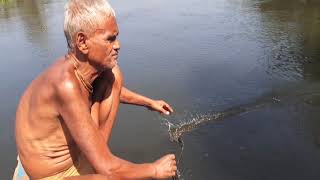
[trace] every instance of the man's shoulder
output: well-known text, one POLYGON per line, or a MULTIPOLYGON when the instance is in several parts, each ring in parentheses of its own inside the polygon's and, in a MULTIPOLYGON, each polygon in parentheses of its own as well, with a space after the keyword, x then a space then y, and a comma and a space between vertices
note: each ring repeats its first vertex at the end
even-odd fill
POLYGON ((112 70, 112 71, 114 75, 119 77, 120 75, 122 78, 122 73, 120 69, 119 65, 116 65, 112 70))
POLYGON ((119 66, 117 64, 112 70, 112 72, 114 76, 115 80, 114 81, 115 85, 119 86, 120 88, 123 84, 123 76, 119 66))
POLYGON ((63 72, 59 78, 57 78, 57 81, 53 83, 54 89, 55 89, 58 96, 60 96, 71 95, 75 93, 79 93, 80 89, 79 84, 78 84, 76 79, 72 73, 68 72, 63 72))
POLYGON ((104 81, 111 83, 109 82, 116 83, 122 83, 123 79, 123 75, 122 74, 119 66, 117 65, 110 71, 111 70, 107 71, 104 71, 99 77, 99 81, 101 81, 106 82, 104 81))
POLYGON ((69 67, 66 67, 66 63, 63 60, 63 58, 59 58, 45 70, 34 79, 30 84, 27 90, 32 91, 38 92, 45 91, 48 93, 46 94, 52 94, 48 92, 53 92, 58 89, 66 89, 63 87, 70 87, 70 85, 76 86, 75 75, 72 74, 72 71, 67 68, 69 67), (68 86, 65 85, 67 84, 68 86))
POLYGON ((79 91, 81 89, 80 88, 75 75, 71 68, 68 67, 65 63, 60 60, 57 60, 59 61, 55 64, 53 66, 50 70, 49 75, 48 75, 51 80, 52 87, 53 87, 56 93, 56 95, 60 96, 64 96, 66 95, 75 93, 79 91))

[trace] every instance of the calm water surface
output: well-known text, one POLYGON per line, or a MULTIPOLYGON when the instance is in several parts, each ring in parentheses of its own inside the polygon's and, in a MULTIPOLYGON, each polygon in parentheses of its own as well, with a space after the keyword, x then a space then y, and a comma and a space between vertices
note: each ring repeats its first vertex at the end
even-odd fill
MULTIPOLYGON (((121 50, 119 62, 125 77, 125 85, 131 89, 157 99, 162 98, 168 101, 175 109, 175 113, 166 119, 176 126, 191 122, 202 122, 203 117, 210 120, 191 127, 182 135, 184 143, 184 149, 179 167, 182 179, 191 180, 221 179, 226 180, 269 180, 286 179, 299 180, 304 179, 311 180, 320 178, 320 14, 320 2, 316 0, 178 0, 140 0, 134 1, 110 0, 116 11, 120 32, 121 50), (217 114, 227 114, 231 110, 237 111, 217 120, 213 118, 217 114)), ((16 163, 16 154, 14 138, 14 126, 15 110, 20 96, 30 81, 53 62, 58 57, 66 53, 66 45, 62 29, 64 0, 0 0, 0 47, 1 51, 0 70, 0 129, 0 179, 10 179, 16 163)), ((140 107, 122 105, 111 141, 111 147, 114 153, 126 159, 137 162, 152 161, 164 154, 173 152, 179 155, 180 149, 177 143, 169 141, 168 124, 164 117, 140 107)))

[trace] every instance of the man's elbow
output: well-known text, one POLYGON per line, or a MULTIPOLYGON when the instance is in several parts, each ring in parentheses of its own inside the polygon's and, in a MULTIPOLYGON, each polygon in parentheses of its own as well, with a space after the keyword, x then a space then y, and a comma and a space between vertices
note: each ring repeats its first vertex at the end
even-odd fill
POLYGON ((96 172, 99 174, 101 174, 108 177, 112 179, 119 179, 119 175, 121 170, 121 164, 117 162, 111 162, 113 163, 108 162, 108 166, 107 167, 102 169, 96 172))

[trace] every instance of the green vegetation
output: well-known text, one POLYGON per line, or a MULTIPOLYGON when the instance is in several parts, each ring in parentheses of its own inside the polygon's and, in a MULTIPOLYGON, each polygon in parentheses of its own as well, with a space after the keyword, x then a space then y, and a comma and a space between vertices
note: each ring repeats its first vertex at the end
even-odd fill
POLYGON ((0 5, 5 5, 10 3, 12 1, 10 0, 0 0, 0 5))

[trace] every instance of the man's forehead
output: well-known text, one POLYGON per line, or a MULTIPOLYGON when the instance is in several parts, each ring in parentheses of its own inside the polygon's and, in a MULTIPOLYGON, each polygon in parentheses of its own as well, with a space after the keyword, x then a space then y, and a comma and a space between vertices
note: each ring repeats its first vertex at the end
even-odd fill
POLYGON ((118 29, 117 23, 115 19, 115 17, 111 16, 112 17, 107 17, 106 22, 102 24, 103 25, 99 27, 101 28, 96 29, 96 32, 99 33, 109 34, 113 35, 117 35, 119 30, 118 29))

